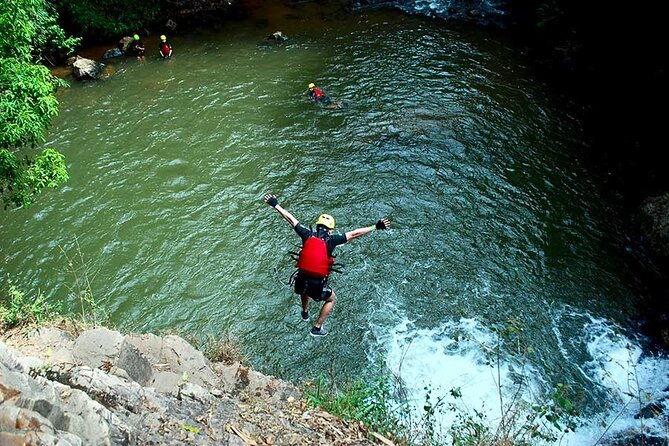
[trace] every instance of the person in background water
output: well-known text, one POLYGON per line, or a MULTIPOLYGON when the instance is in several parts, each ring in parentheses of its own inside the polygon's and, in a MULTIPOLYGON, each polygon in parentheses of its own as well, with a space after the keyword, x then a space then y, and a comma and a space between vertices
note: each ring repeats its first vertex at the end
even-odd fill
POLYGON ((302 240, 303 245, 300 251, 296 265, 298 269, 294 278, 294 292, 300 296, 302 308, 301 317, 306 321, 309 317, 309 297, 317 302, 324 302, 316 322, 310 330, 310 334, 315 337, 328 335, 328 331, 323 326, 335 303, 336 294, 327 283, 334 262, 333 253, 335 247, 344 243, 377 230, 387 230, 390 226, 390 221, 386 219, 378 220, 374 225, 360 228, 341 234, 334 234, 335 224, 334 218, 327 214, 321 214, 316 222, 316 232, 312 231, 299 223, 297 219, 288 211, 279 205, 277 197, 272 194, 265 194, 264 201, 272 207, 291 225, 302 240))
POLYGON ((318 103, 328 108, 335 109, 339 107, 342 101, 338 100, 334 101, 320 89, 319 90, 313 82, 308 85, 308 94, 309 98, 318 103))
POLYGON ((281 31, 277 31, 273 33, 268 35, 264 40, 276 43, 282 43, 288 40, 288 37, 284 36, 282 32, 281 31))
POLYGON ((167 59, 171 58, 172 52, 172 48, 165 35, 161 35, 160 38, 159 48, 159 52, 161 56, 163 59, 167 59))
POLYGON ((317 88, 313 82, 308 85, 308 94, 309 98, 313 100, 321 103, 324 105, 330 105, 331 100, 328 96, 324 94, 324 92, 317 88))
POLYGON ((133 38, 133 42, 129 45, 129 53, 135 56, 139 59, 143 59, 145 55, 145 46, 138 34, 134 34, 133 38))

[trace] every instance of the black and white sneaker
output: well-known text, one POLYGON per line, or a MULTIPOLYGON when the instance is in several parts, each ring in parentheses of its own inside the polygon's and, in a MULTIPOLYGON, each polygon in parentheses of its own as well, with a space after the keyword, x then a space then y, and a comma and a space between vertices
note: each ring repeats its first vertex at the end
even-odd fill
POLYGON ((328 331, 323 327, 318 328, 314 326, 310 331, 310 335, 316 337, 322 337, 327 335, 328 331))
POLYGON ((301 319, 305 321, 309 319, 309 315, 308 311, 301 311, 301 319))

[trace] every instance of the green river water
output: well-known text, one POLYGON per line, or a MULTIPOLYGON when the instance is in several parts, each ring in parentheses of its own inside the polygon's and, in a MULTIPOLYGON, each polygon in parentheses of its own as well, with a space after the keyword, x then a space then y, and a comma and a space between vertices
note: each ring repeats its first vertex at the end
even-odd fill
MULTIPOLYGON (((40 291, 71 314, 81 312, 70 268, 86 268, 93 297, 113 325, 131 332, 174 332, 202 339, 224 333, 239 341, 256 369, 297 381, 323 374, 342 380, 375 370, 379 358, 392 357, 398 348, 413 367, 429 371, 427 380, 458 372, 430 355, 468 356, 453 347, 459 340, 476 338, 467 327, 489 334, 496 328, 514 326, 526 351, 521 361, 513 341, 503 345, 509 363, 523 361, 547 384, 565 380, 596 399, 603 392, 586 371, 592 361, 592 324, 602 323, 621 335, 632 327, 634 282, 623 264, 616 216, 597 193, 597 185, 579 161, 583 153, 581 129, 513 48, 486 31, 461 29, 440 22, 389 11, 323 11, 315 4, 299 9, 265 9, 215 31, 173 37, 174 59, 159 60, 155 36, 144 39, 150 52, 144 64, 133 59, 109 61, 115 73, 105 81, 77 83, 59 93, 61 111, 48 136, 48 144, 65 154, 71 178, 63 188, 43 194, 32 207, 0 214, 2 273, 30 293, 40 291), (394 226, 337 248, 345 272, 330 279, 339 301, 326 325, 332 333, 324 339, 311 338, 299 314, 299 299, 283 284, 294 270, 288 252, 297 249, 299 237, 261 198, 267 191, 278 195, 281 204, 307 225, 323 212, 333 214, 342 233, 388 216, 394 226), (333 110, 317 106, 306 98, 306 85, 312 81, 346 106, 333 110), (259 45, 264 36, 279 29, 291 39, 282 46, 259 45), (65 252, 75 263, 69 268, 65 252)), ((470 362, 485 369, 482 357, 472 357, 470 362)))

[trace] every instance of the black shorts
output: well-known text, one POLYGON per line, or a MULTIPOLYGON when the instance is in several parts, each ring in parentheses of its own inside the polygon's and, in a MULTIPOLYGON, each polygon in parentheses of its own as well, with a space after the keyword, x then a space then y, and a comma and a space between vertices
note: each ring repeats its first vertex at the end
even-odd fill
POLYGON ((329 299, 332 294, 332 289, 327 284, 327 280, 324 278, 317 278, 305 277, 298 273, 295 277, 294 288, 296 294, 309 296, 316 301, 325 301, 329 299))

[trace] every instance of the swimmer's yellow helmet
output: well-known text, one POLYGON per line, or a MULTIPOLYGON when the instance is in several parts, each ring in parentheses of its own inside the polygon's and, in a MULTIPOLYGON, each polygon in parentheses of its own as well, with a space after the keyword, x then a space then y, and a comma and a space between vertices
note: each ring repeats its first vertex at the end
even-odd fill
POLYGON ((136 40, 140 40, 140 36, 138 34, 134 34, 133 39, 136 40))
POLYGON ((315 88, 315 84, 314 83, 310 83, 308 86, 309 89, 311 89, 315 88))
POLYGON ((320 225, 324 226, 330 230, 334 230, 335 228, 335 218, 328 214, 321 214, 318 218, 316 222, 316 226, 320 225))
POLYGON ((161 41, 166 41, 167 39, 165 35, 161 35, 160 38, 161 41))

